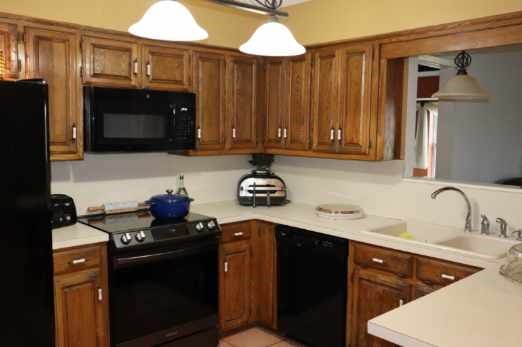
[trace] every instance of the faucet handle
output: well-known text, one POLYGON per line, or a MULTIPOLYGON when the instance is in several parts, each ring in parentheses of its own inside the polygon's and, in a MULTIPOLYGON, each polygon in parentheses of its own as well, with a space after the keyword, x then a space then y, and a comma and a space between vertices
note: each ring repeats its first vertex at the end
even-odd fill
POLYGON ((481 214, 481 234, 489 235, 490 233, 490 222, 488 218, 485 214, 481 214))
POLYGON ((496 221, 496 222, 500 224, 500 237, 502 238, 506 238, 508 237, 507 232, 507 223, 505 219, 501 218, 497 218, 496 221))
POLYGON ((518 241, 522 241, 522 229, 518 229, 520 230, 516 230, 511 233, 513 235, 517 234, 516 240, 518 241))

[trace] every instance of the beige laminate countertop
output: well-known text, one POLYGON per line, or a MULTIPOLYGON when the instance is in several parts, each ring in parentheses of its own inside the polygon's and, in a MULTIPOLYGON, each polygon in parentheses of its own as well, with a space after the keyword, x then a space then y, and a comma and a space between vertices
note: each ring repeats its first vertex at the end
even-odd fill
POLYGON ((77 223, 73 225, 53 230, 52 233, 52 244, 53 250, 57 250, 67 248, 87 245, 91 244, 107 242, 108 240, 108 234, 80 223, 77 223))
POLYGON ((371 334, 405 347, 522 347, 522 284, 514 282, 500 275, 497 268, 492 267, 410 303, 371 320, 368 325, 368 329, 371 334))

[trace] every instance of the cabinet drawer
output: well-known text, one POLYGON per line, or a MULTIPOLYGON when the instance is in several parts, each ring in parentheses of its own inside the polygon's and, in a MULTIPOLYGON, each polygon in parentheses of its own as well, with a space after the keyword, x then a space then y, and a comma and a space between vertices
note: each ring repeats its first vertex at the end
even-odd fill
POLYGON ((368 267, 390 272, 402 277, 410 277, 412 273, 413 256, 400 252, 362 244, 356 244, 353 249, 355 253, 354 256, 354 262, 363 267, 368 267))
POLYGON ((101 254, 99 245, 92 247, 88 247, 78 248, 62 251, 55 252, 53 256, 54 264, 54 273, 57 274, 82 270, 87 268, 98 267, 101 263, 101 254))
POLYGON ((475 273, 479 270, 475 268, 447 262, 423 257, 417 257, 416 262, 416 275, 418 280, 426 284, 430 285, 443 286, 448 285, 462 279, 475 273))
POLYGON ((246 240, 250 239, 251 233, 251 226, 250 222, 243 222, 241 223, 227 224, 222 226, 222 242, 227 243, 225 242, 230 242, 242 240, 246 240))

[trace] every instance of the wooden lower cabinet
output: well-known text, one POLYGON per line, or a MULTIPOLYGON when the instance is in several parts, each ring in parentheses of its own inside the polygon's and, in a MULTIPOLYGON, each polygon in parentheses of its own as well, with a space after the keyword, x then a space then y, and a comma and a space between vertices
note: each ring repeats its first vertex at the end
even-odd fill
POLYGON ((105 245, 97 245, 54 252, 55 270, 54 284, 55 288, 55 303, 56 347, 109 347, 108 299, 106 249, 105 245))
POLYGON ((350 290, 353 297, 353 306, 349 317, 350 325, 348 329, 351 331, 351 346, 365 347, 388 346, 394 345, 379 339, 367 333, 367 322, 372 319, 380 315, 398 307, 410 300, 410 287, 408 283, 393 276, 383 274, 375 270, 369 270, 356 267, 353 274, 350 290))
POLYGON ((250 303, 251 279, 250 264, 251 260, 250 245, 248 241, 240 241, 236 242, 223 244, 221 249, 222 255, 220 281, 220 323, 223 331, 236 329, 246 325, 249 321, 250 317, 250 303))
POLYGON ((447 285, 451 284, 480 270, 478 268, 380 247, 355 242, 351 242, 349 256, 349 278, 348 321, 347 328, 350 347, 387 347, 395 345, 377 338, 367 333, 367 325, 368 321, 411 301, 431 293, 447 285))
POLYGON ((219 297, 220 301, 219 318, 221 332, 225 334, 234 331, 253 325, 259 325, 269 328, 276 329, 276 279, 275 256, 275 225, 270 223, 255 221, 236 223, 222 225, 222 238, 220 248, 220 280, 219 297))

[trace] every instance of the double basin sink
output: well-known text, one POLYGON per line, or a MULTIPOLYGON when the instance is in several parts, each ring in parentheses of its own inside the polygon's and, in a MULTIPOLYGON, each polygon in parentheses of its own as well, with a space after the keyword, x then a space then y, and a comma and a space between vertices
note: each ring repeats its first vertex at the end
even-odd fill
POLYGON ((408 223, 405 225, 373 230, 372 233, 395 237, 425 244, 430 244, 444 248, 455 250, 481 257, 482 258, 492 260, 497 260, 505 257, 510 247, 520 242, 515 240, 499 238, 498 236, 491 236, 481 235, 477 232, 466 233, 462 230, 455 228, 419 223, 408 223))

